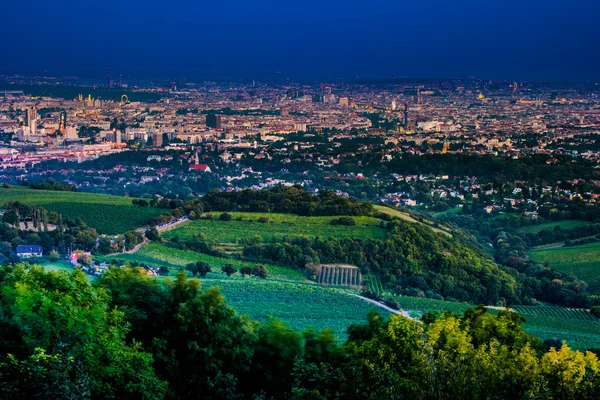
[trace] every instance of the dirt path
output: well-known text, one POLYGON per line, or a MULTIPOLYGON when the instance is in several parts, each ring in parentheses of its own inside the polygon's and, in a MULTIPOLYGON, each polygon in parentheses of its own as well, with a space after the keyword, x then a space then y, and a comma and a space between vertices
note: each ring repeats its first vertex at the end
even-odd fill
POLYGON ((401 315, 407 318, 414 320, 419 320, 416 318, 414 318, 410 316, 408 312, 401 310, 396 310, 384 304, 372 299, 359 295, 354 294, 352 295, 368 302, 378 306, 392 313, 399 315, 401 315))
MULTIPOLYGON (((131 254, 135 253, 140 250, 141 247, 149 242, 147 238, 144 235, 143 241, 130 250, 125 250, 120 253, 114 253, 106 255, 108 256, 117 256, 120 254, 131 254)), ((183 218, 173 223, 157 227, 158 232, 163 232, 172 229, 177 226, 190 220, 187 218, 183 218)), ((143 234, 150 227, 136 229, 143 234)))

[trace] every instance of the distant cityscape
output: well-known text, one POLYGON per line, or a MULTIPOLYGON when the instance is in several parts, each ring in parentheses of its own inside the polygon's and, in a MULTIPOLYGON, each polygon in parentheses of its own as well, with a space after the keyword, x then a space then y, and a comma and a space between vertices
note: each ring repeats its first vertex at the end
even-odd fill
MULTIPOLYGON (((104 83, 78 87, 76 78, 3 76, 0 100, 0 153, 1 179, 14 183, 25 180, 53 179, 67 181, 84 190, 124 194, 137 193, 151 197, 156 191, 156 182, 167 179, 175 190, 198 194, 214 188, 228 189, 257 188, 298 184, 314 191, 331 188, 341 194, 404 206, 433 206, 440 199, 453 208, 477 196, 497 197, 497 201, 484 205, 487 212, 518 206, 535 218, 544 196, 530 196, 533 186, 513 181, 505 189, 487 185, 476 176, 450 176, 446 174, 380 173, 378 167, 408 157, 440 155, 491 155, 517 160, 529 156, 544 156, 547 164, 558 162, 557 157, 567 157, 599 165, 600 98, 598 86, 524 82, 498 82, 475 79, 453 80, 384 79, 331 84, 321 83, 267 83, 169 82, 163 85, 127 84, 120 71, 115 79, 108 69, 104 83), (110 165, 106 169, 82 170, 73 166, 102 156, 130 152, 147 152, 143 165, 110 165), (351 139, 361 142, 352 148, 342 145, 351 139), (53 93, 75 93, 71 99, 53 93), (417 194, 414 187, 425 183, 426 187, 417 194)), ((533 191, 595 202, 598 195, 587 190, 545 186, 533 191)), ((171 191, 159 195, 172 196, 171 191)))

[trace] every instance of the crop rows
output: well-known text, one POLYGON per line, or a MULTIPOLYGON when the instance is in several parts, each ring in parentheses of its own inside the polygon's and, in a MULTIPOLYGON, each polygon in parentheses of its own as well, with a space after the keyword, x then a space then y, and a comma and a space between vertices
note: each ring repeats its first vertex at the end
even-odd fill
POLYGON ((375 275, 369 274, 365 279, 366 286, 368 291, 372 293, 382 294, 384 291, 381 281, 379 277, 375 275))
POLYGON ((324 284, 346 286, 360 286, 361 282, 361 274, 358 268, 356 267, 333 265, 325 265, 320 268, 317 279, 318 283, 324 284))
POLYGON ((35 190, 24 188, 14 188, 6 189, 2 188, 0 192, 0 204, 4 204, 9 201, 16 201, 41 207, 62 214, 64 218, 81 219, 89 226, 96 229, 99 233, 112 234, 118 234, 147 225, 150 219, 166 211, 155 208, 145 208, 133 206, 130 198, 89 193, 35 190))
MULTIPOLYGON (((366 322, 366 315, 376 307, 369 303, 339 290, 308 284, 285 282, 263 281, 254 279, 238 280, 222 280, 209 279, 201 281, 204 289, 213 286, 221 287, 226 300, 240 313, 260 321, 265 321, 270 317, 281 319, 297 330, 303 330, 311 326, 318 329, 332 328, 336 337, 342 340, 346 337, 347 328, 352 324, 362 323, 366 322)), ((385 311, 376 309, 386 315, 385 311)))
POLYGON ((595 317, 589 312, 583 309, 569 309, 560 307, 544 306, 514 306, 513 309, 524 316, 537 316, 561 318, 568 320, 574 320, 591 321, 599 324, 600 320, 595 317))

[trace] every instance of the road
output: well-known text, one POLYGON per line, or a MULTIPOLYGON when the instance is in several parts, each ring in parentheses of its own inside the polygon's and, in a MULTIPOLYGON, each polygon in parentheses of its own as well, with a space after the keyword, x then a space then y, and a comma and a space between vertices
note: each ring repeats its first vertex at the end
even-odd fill
POLYGON ((399 315, 401 315, 407 318, 414 320, 419 320, 416 318, 414 318, 410 316, 408 312, 401 310, 396 310, 384 304, 372 299, 359 295, 353 294, 353 296, 354 296, 371 303, 392 313, 399 315))
MULTIPOLYGON (((157 227, 158 232, 163 232, 171 229, 190 220, 186 217, 181 219, 180 219, 175 222, 157 227)), ((137 252, 144 244, 149 243, 147 239, 144 235, 143 241, 130 250, 125 250, 121 253, 114 253, 108 255, 131 254, 137 252)), ((149 227, 145 227, 142 228, 137 229, 144 234, 149 227)))

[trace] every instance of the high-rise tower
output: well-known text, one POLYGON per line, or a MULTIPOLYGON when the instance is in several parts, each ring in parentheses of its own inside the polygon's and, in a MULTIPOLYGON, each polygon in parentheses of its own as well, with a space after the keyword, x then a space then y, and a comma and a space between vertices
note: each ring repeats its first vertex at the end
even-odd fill
POLYGON ((59 131, 64 134, 66 130, 66 126, 67 116, 66 111, 62 111, 60 114, 59 121, 59 131))

